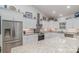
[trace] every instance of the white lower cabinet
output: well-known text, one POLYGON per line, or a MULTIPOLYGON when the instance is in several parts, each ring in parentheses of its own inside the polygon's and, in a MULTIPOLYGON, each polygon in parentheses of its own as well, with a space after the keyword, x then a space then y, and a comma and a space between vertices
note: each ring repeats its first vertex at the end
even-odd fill
POLYGON ((38 36, 36 35, 30 35, 28 36, 24 36, 23 39, 23 45, 30 44, 34 44, 38 42, 38 36))

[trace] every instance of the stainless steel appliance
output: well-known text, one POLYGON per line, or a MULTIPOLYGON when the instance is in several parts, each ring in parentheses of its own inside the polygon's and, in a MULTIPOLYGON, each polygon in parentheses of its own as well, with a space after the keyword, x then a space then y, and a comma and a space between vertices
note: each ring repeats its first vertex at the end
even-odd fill
POLYGON ((11 52, 11 48, 21 45, 22 45, 22 22, 20 21, 15 21, 3 20, 2 23, 2 52, 7 53, 11 52))

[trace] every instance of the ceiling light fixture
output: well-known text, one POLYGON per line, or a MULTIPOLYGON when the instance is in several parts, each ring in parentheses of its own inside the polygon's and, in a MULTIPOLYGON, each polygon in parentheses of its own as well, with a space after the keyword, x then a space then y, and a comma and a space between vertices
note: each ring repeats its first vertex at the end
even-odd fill
POLYGON ((55 11, 51 12, 54 14, 57 12, 55 11))
POLYGON ((60 17, 64 15, 62 14, 59 15, 60 17))
POLYGON ((68 10, 70 7, 71 6, 67 6, 68 10))

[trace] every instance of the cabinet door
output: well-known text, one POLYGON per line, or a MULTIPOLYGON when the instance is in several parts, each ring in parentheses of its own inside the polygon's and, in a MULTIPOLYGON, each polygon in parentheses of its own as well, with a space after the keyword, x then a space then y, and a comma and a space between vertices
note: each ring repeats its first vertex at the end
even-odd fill
POLYGON ((12 32, 12 36, 14 40, 22 40, 22 23, 20 22, 13 22, 13 24, 12 29, 13 27, 12 32))

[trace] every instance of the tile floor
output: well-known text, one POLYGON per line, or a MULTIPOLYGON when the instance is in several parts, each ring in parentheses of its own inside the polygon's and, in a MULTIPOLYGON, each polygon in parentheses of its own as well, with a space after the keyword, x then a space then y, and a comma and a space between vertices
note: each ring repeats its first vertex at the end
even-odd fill
POLYGON ((64 37, 64 34, 62 33, 46 33, 45 36, 45 40, 40 41, 38 42, 37 40, 37 44, 35 41, 35 45, 33 42, 33 44, 27 43, 22 46, 19 46, 11 49, 13 50, 10 52, 17 53, 76 53, 79 46, 79 39, 78 38, 74 38, 64 37))

